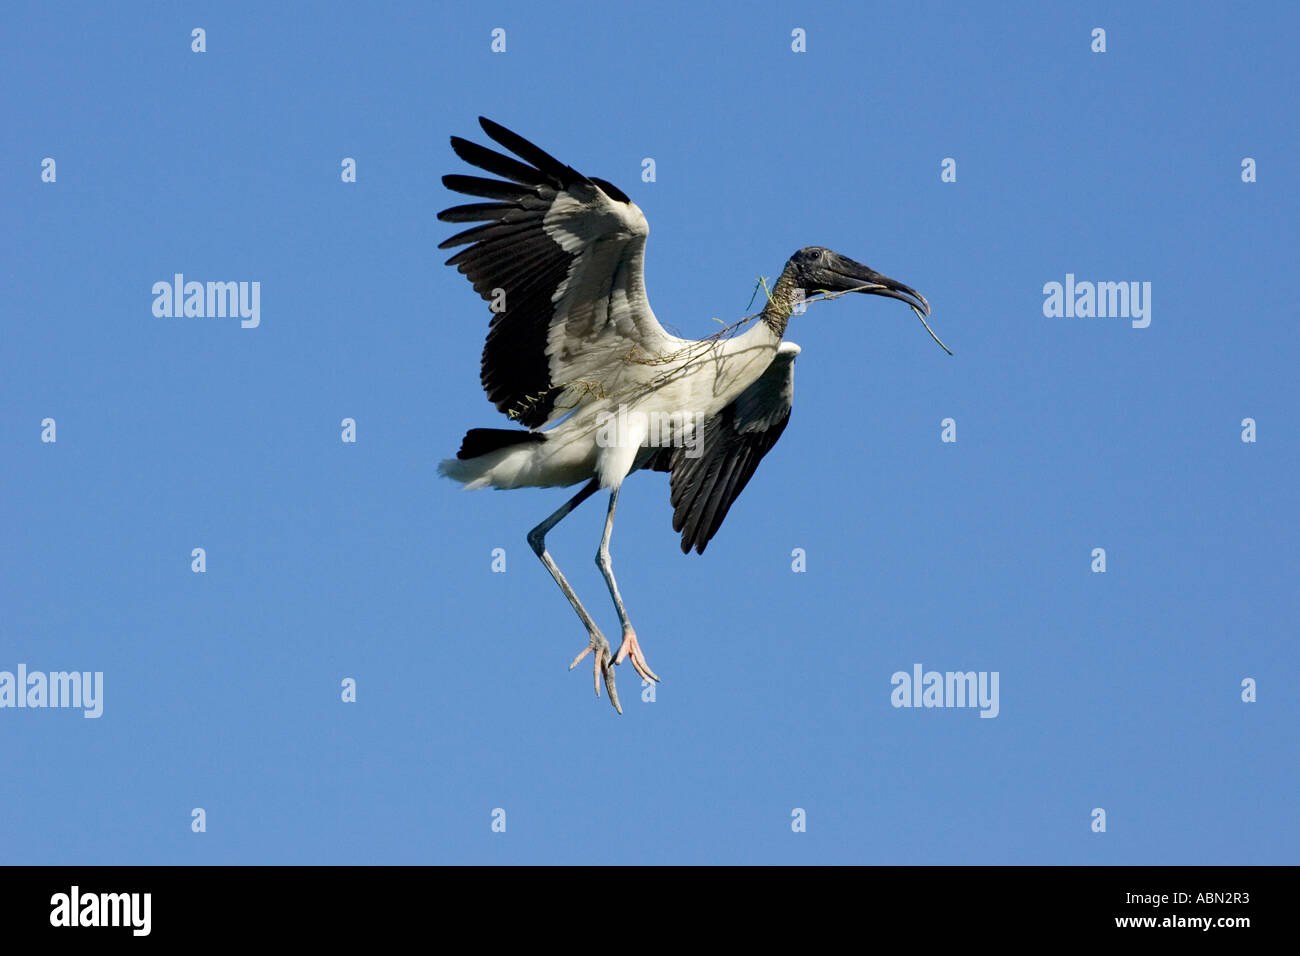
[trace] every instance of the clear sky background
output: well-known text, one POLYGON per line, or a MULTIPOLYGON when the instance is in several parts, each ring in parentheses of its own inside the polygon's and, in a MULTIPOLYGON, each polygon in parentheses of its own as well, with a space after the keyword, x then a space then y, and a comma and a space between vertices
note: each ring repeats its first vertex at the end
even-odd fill
MULTIPOLYGON (((1291 4, 803 4, 751 2, 723 10, 696 5, 226 4, 5 5, 0 35, 3 344, 0 348, 0 669, 103 671, 105 713, 0 709, 0 861, 8 863, 1297 863, 1297 330, 1297 9, 1291 4), (434 472, 470 426, 507 426, 478 388, 478 362, 489 311, 434 246, 453 230, 434 215, 455 201, 439 177, 467 170, 447 146, 451 133, 477 139, 480 113, 517 130, 581 171, 619 184, 649 217, 647 286, 663 324, 698 337, 746 314, 754 285, 802 245, 827 245, 923 291, 949 358, 900 302, 859 296, 813 307, 788 330, 800 345, 793 419, 703 557, 679 553, 664 475, 636 474, 625 487, 612 546, 622 591, 661 685, 648 703, 629 665, 618 669, 625 716, 593 697, 589 667, 565 672, 586 634, 523 538, 565 491, 464 492, 434 472), (153 316, 151 286, 180 272, 190 279, 261 282, 261 323, 153 316), (924 669, 998 671, 1001 713, 891 707, 892 673, 924 669), (1151 323, 1043 316, 1044 283, 1078 280, 1151 282, 1151 323), (342 158, 356 158, 358 182, 340 182, 342 158), (1106 28, 1107 53, 1090 52, 1092 28, 1106 28), (41 443, 43 418, 57 419, 57 443, 41 443), (207 52, 190 52, 192 28, 206 29, 207 52), (1258 182, 1242 183, 1242 158, 1257 160, 1258 182), (357 443, 339 440, 344 417, 357 420, 357 443), (190 571, 194 547, 207 549, 207 573, 190 571), (57 160, 57 182, 40 182, 43 158, 57 160), (792 29, 807 30, 807 53, 792 53, 792 29), (506 29, 506 53, 489 50, 494 27, 506 29), (1258 681, 1258 702, 1241 701, 1244 678, 1258 681)), ((552 533, 551 550, 615 642, 618 624, 595 565, 603 496, 552 533)))

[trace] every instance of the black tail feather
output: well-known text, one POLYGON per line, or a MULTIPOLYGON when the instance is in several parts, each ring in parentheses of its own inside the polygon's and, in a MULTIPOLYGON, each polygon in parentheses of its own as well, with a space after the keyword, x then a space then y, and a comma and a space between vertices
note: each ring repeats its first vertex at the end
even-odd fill
POLYGON ((461 460, 472 459, 511 445, 529 442, 541 442, 546 440, 546 436, 542 433, 512 429, 476 428, 468 430, 456 457, 461 460))

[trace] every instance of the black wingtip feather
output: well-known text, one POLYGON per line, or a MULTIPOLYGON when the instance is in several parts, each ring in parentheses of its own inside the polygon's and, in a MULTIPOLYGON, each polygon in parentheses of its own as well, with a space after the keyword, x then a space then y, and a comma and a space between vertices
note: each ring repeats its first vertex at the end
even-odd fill
POLYGON ((616 201, 631 204, 630 198, 621 190, 608 181, 595 177, 589 177, 591 182, 599 187, 612 199, 616 201))
POLYGON ((485 117, 479 116, 479 122, 484 132, 496 142, 545 173, 556 178, 564 187, 576 182, 590 182, 587 178, 518 134, 485 117))
POLYGON ((521 185, 462 174, 447 174, 442 177, 443 186, 452 191, 488 199, 516 201, 528 195, 537 196, 535 189, 521 185))
POLYGON ((557 187, 562 186, 557 177, 476 143, 457 137, 452 137, 452 146, 455 153, 465 162, 514 182, 534 187, 547 184, 557 187))
POLYGON ((436 217, 439 221, 452 222, 497 221, 510 212, 519 208, 517 204, 511 203, 479 203, 450 207, 439 212, 436 217))

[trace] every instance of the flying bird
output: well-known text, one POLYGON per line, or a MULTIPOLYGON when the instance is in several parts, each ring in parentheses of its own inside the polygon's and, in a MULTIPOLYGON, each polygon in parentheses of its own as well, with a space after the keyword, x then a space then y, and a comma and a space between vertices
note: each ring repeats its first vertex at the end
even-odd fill
POLYGON ((855 291, 902 300, 924 320, 930 305, 916 290, 824 247, 804 247, 790 257, 751 327, 699 340, 680 338, 662 328, 648 301, 643 271, 648 221, 624 192, 603 179, 583 175, 517 134, 480 116, 483 132, 514 156, 453 136, 450 146, 461 159, 496 178, 457 174, 442 177, 448 190, 488 200, 444 209, 437 218, 452 223, 480 223, 443 241, 438 248, 465 247, 446 260, 467 278, 493 311, 481 362, 481 383, 490 401, 519 427, 469 429, 455 458, 440 462, 439 472, 472 488, 566 487, 584 482, 582 489, 527 534, 528 542, 577 613, 590 639, 569 670, 591 653, 596 696, 602 681, 621 715, 613 666, 628 660, 645 681, 660 680, 647 662, 615 581, 609 547, 620 488, 633 471, 669 472, 674 532, 680 532, 682 553, 703 552, 760 463, 786 429, 792 409, 794 361, 801 348, 783 339, 789 319, 809 297, 855 291), (609 491, 607 514, 596 558, 623 629, 615 652, 546 548, 545 537, 559 522, 600 489, 609 491))

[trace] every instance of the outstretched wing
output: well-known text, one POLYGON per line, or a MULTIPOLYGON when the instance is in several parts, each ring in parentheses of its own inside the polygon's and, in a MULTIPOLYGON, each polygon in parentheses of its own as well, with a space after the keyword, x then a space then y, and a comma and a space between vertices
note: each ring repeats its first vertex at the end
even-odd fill
POLYGON ((480 296, 504 311, 494 311, 482 357, 481 381, 490 401, 501 411, 532 429, 548 422, 584 400, 650 378, 655 371, 649 361, 673 348, 674 341, 657 322, 646 298, 642 259, 649 226, 638 207, 618 188, 601 179, 588 178, 502 126, 480 116, 481 128, 496 142, 518 156, 518 160, 455 136, 450 142, 463 160, 502 179, 462 175, 443 176, 448 189, 492 201, 451 207, 437 214, 445 222, 483 222, 440 243, 439 249, 470 244, 446 261, 468 277, 480 296))
POLYGON ((693 546, 701 555, 721 525, 730 508, 750 480, 763 456, 774 446, 787 425, 791 413, 793 393, 793 365, 801 347, 791 342, 782 342, 770 366, 728 406, 705 421, 700 441, 696 443, 699 457, 689 458, 687 446, 659 452, 644 467, 670 471, 673 529, 682 533, 681 548, 687 554, 693 546))

